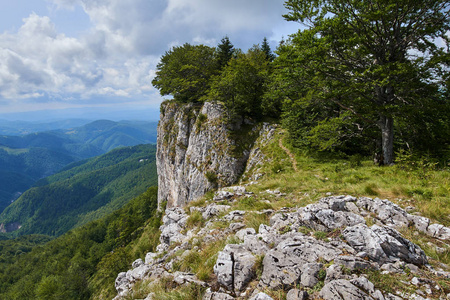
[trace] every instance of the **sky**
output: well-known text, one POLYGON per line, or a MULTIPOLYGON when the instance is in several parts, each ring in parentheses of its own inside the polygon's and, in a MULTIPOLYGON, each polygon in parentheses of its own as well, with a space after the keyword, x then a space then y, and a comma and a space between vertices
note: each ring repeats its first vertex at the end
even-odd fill
POLYGON ((245 50, 267 38, 273 50, 281 39, 287 37, 298 30, 299 24, 285 21, 282 16, 286 11, 281 0, 13 0, 0 0, 0 118, 11 116, 15 119, 36 118, 36 111, 42 119, 53 114, 65 117, 93 114, 103 119, 109 112, 122 113, 125 120, 128 111, 157 111, 163 99, 151 84, 159 58, 172 47, 186 43, 216 46, 224 36, 228 36, 235 47, 245 50))

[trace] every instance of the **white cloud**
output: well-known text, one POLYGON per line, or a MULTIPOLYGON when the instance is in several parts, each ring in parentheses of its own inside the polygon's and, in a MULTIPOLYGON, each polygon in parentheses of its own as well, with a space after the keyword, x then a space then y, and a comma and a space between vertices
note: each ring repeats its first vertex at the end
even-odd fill
POLYGON ((55 101, 77 101, 77 99, 95 99, 97 95, 103 101, 109 101, 104 96, 127 98, 131 101, 146 98, 160 101, 156 91, 151 85, 151 81, 155 74, 155 69, 161 55, 172 46, 186 43, 202 43, 213 46, 217 44, 223 36, 228 35, 235 45, 245 49, 256 43, 261 42, 264 36, 270 37, 277 33, 272 30, 284 22, 281 16, 284 12, 282 0, 128 0, 47 0, 53 15, 60 10, 72 10, 81 6, 90 19, 92 27, 82 35, 76 38, 67 36, 57 30, 58 26, 47 16, 40 16, 34 13, 23 20, 23 25, 15 32, 6 32, 0 35, 0 95, 3 100, 33 97, 47 97, 55 101))

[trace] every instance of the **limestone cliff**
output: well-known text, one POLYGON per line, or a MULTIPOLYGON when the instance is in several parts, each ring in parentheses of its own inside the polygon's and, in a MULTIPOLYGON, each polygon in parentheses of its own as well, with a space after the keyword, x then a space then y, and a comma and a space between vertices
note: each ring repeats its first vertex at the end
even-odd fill
POLYGON ((161 111, 160 122, 158 126, 157 153, 158 184, 159 188, 158 200, 160 204, 167 200, 167 207, 183 206, 187 203, 202 196, 209 190, 235 183, 243 173, 254 142, 259 134, 259 127, 251 125, 243 120, 237 120, 229 122, 223 106, 217 103, 207 102, 202 105, 188 104, 179 104, 172 101, 167 101, 161 105, 161 111))

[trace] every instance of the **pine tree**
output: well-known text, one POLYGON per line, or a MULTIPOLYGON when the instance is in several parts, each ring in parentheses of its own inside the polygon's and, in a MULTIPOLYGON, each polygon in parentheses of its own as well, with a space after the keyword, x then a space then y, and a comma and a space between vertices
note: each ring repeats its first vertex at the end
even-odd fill
POLYGON ((270 48, 270 46, 268 42, 266 37, 264 37, 263 42, 261 48, 261 50, 265 53, 267 60, 271 62, 275 59, 275 55, 272 52, 270 48))
POLYGON ((226 66, 229 60, 233 57, 234 51, 234 47, 227 36, 223 37, 225 38, 222 38, 221 42, 217 47, 217 58, 218 64, 221 69, 226 66))

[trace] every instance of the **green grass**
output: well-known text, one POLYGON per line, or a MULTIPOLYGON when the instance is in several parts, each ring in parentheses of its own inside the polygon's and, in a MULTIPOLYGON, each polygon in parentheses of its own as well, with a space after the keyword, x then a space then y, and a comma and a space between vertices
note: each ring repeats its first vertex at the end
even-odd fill
POLYGON ((330 158, 318 158, 285 145, 295 156, 299 172, 294 171, 291 160, 285 151, 279 147, 278 140, 275 139, 261 149, 269 162, 262 165, 262 170, 266 175, 259 180, 259 184, 247 188, 256 193, 262 192, 268 189, 278 189, 282 192, 289 194, 283 199, 272 199, 271 205, 275 209, 285 206, 291 207, 296 206, 303 206, 331 193, 335 195, 349 194, 355 196, 377 197, 390 200, 404 207, 411 205, 424 216, 428 217, 446 226, 450 226, 450 173, 448 168, 439 169, 432 165, 420 164, 420 168, 407 167, 403 163, 388 167, 380 167, 374 164, 370 159, 361 157, 348 159, 330 158))

